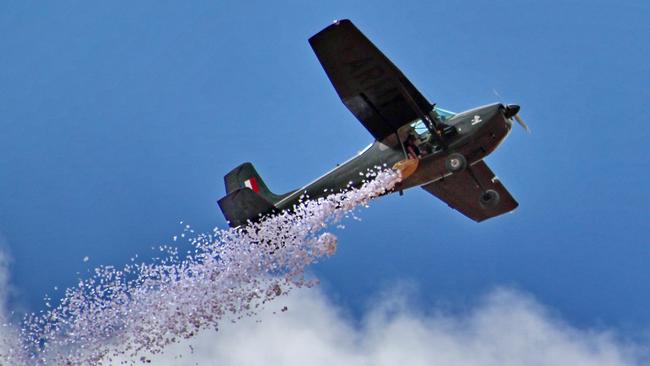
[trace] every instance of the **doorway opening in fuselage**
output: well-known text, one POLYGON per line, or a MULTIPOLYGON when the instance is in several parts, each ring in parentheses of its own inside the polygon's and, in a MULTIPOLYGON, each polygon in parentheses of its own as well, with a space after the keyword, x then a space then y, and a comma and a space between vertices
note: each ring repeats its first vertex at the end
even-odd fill
MULTIPOLYGON (((403 140, 404 148, 410 158, 422 158, 436 153, 444 149, 440 146, 439 139, 431 135, 432 133, 422 120, 418 119, 410 123, 401 128, 405 130, 403 140)), ((435 122, 442 135, 446 135, 447 130, 450 126, 445 122, 456 114, 455 113, 436 107, 430 113, 431 117, 435 122)))

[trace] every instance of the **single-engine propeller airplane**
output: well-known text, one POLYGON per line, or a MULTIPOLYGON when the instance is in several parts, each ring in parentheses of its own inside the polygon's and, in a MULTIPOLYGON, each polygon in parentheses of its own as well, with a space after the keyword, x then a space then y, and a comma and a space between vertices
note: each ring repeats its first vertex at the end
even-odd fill
POLYGON ((244 163, 230 171, 224 178, 227 194, 217 202, 230 226, 235 227, 254 222, 269 214, 290 209, 306 194, 312 199, 353 186, 361 186, 365 177, 361 173, 378 166, 391 166, 403 173, 398 191, 420 186, 466 216, 478 222, 512 211, 519 205, 482 159, 491 154, 510 132, 513 118, 527 130, 528 128, 518 115, 519 105, 497 103, 479 107, 460 113, 453 113, 431 104, 386 56, 348 20, 340 20, 327 27, 308 40, 343 103, 376 140, 356 156, 302 188, 279 195, 271 192, 250 162, 244 163))

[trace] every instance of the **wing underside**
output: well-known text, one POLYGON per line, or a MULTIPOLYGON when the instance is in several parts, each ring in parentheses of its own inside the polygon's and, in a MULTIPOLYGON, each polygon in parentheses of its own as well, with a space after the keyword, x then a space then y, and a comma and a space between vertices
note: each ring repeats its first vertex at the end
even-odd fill
POLYGON ((432 105, 385 55, 348 20, 341 20, 329 26, 308 40, 334 87, 345 105, 377 140, 382 140, 402 126, 418 118, 418 114, 413 107, 413 103, 425 114, 432 110, 432 105))
POLYGON ((481 161, 471 167, 473 173, 478 181, 481 182, 482 188, 478 185, 467 170, 452 175, 440 180, 422 186, 423 189, 434 195, 464 215, 478 222, 500 215, 513 210, 519 205, 512 196, 489 168, 485 162, 481 161), (500 197, 498 203, 491 207, 487 207, 479 202, 483 189, 496 191, 500 197))

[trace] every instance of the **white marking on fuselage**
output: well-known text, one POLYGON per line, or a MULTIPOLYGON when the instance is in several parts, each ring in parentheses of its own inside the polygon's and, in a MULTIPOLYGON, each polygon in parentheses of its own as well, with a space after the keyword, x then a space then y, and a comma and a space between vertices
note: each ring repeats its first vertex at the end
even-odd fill
POLYGON ((478 115, 474 115, 471 125, 475 125, 481 122, 482 122, 482 120, 480 116, 478 115))

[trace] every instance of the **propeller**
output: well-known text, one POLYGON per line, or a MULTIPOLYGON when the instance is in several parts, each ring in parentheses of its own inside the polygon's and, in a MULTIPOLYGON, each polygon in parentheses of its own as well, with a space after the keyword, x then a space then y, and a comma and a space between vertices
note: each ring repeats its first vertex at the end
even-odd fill
POLYGON ((514 117, 517 122, 525 129, 527 133, 531 133, 530 129, 528 126, 518 114, 515 114, 514 117))
MULTIPOLYGON (((505 104, 506 111, 505 109, 504 115, 509 119, 514 118, 521 127, 525 129, 527 133, 531 133, 530 129, 528 126, 519 115, 518 113, 520 109, 520 105, 510 104, 505 104)), ((501 102, 503 98, 494 88, 493 90, 494 93, 501 102)))

